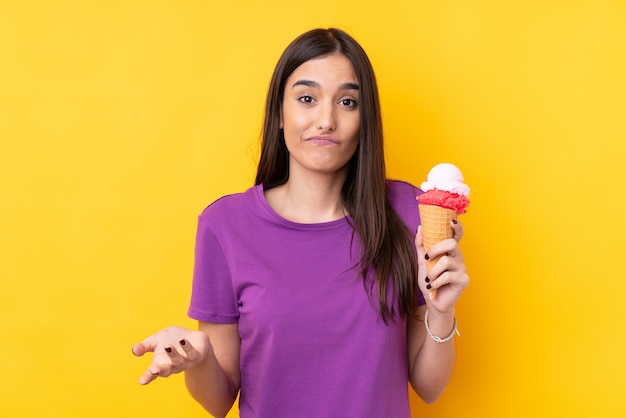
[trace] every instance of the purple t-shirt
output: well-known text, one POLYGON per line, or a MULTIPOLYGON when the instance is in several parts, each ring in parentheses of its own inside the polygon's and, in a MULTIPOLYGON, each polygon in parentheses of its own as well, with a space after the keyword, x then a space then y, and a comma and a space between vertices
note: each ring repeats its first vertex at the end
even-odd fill
MULTIPOLYGON (((255 186, 240 194, 226 196, 214 202, 199 216, 192 295, 189 316, 200 321, 238 324, 241 341, 240 364, 241 373, 240 414, 241 418, 256 417, 409 417, 406 322, 400 318, 385 325, 378 311, 378 295, 369 298, 355 267, 361 254, 358 236, 353 239, 349 218, 315 224, 300 224, 283 219, 267 203, 261 186, 255 186)), ((416 232, 419 221, 416 198, 420 191, 409 183, 388 181, 389 195, 393 206, 412 232, 416 232)), ((420 293, 419 304, 425 303, 420 293)))

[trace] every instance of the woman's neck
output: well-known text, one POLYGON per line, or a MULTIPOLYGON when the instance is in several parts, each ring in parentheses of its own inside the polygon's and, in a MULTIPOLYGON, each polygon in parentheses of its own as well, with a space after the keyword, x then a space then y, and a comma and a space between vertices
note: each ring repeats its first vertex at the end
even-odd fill
POLYGON ((291 176, 285 184, 271 189, 265 192, 266 199, 272 208, 285 219, 300 223, 319 223, 328 222, 342 218, 346 216, 341 192, 345 179, 345 175, 335 175, 291 176))

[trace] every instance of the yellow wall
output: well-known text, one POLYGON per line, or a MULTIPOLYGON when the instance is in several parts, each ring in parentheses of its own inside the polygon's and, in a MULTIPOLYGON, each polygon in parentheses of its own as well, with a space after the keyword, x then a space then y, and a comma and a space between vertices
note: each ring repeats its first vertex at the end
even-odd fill
POLYGON ((458 368, 450 388, 435 406, 425 406, 412 396, 415 417, 478 416, 625 417, 624 385, 626 341, 626 270, 623 253, 626 158, 626 5, 622 0, 432 1, 320 1, 299 6, 293 0, 229 2, 148 0, 54 1, 0 0, 0 336, 2 351, 0 417, 204 417, 186 393, 180 376, 142 388, 136 381, 148 361, 131 356, 130 345, 165 324, 194 325, 186 316, 197 213, 217 196, 247 188, 253 181, 264 95, 274 63, 287 43, 302 31, 319 26, 340 26, 360 40, 375 65, 382 95, 390 174, 419 184, 432 164, 448 160, 461 166, 472 189, 470 212, 463 217, 467 234, 463 244, 472 281, 459 306, 458 368))

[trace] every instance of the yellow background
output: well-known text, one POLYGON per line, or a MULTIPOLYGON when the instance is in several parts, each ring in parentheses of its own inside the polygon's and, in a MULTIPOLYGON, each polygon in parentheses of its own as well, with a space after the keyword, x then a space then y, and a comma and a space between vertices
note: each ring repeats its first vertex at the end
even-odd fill
POLYGON ((617 417, 626 416, 623 377, 626 373, 626 285, 624 197, 626 167, 626 2, 618 0, 436 1, 272 1, 48 1, 0 0, 0 337, 2 353, 0 417, 199 417, 205 415, 186 393, 181 376, 142 387, 136 381, 148 362, 131 356, 131 344, 169 324, 195 325, 186 317, 197 214, 211 201, 223 194, 244 190, 253 183, 265 92, 276 60, 289 41, 309 28, 337 26, 350 32, 367 50, 378 75, 386 129, 389 175, 420 184, 433 164, 446 160, 459 165, 472 189, 463 245, 472 282, 459 305, 458 369, 448 390, 436 405, 425 406, 413 395, 411 401, 415 417, 617 417))

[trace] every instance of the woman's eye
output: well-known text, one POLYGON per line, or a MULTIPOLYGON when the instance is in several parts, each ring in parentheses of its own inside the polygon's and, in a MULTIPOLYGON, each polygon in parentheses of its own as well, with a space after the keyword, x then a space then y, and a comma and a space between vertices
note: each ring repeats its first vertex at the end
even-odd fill
POLYGON ((351 107, 356 107, 357 103, 354 99, 349 98, 345 98, 339 101, 342 106, 351 107))
POLYGON ((313 97, 308 95, 303 95, 299 97, 298 100, 303 103, 312 103, 313 101, 313 97))

